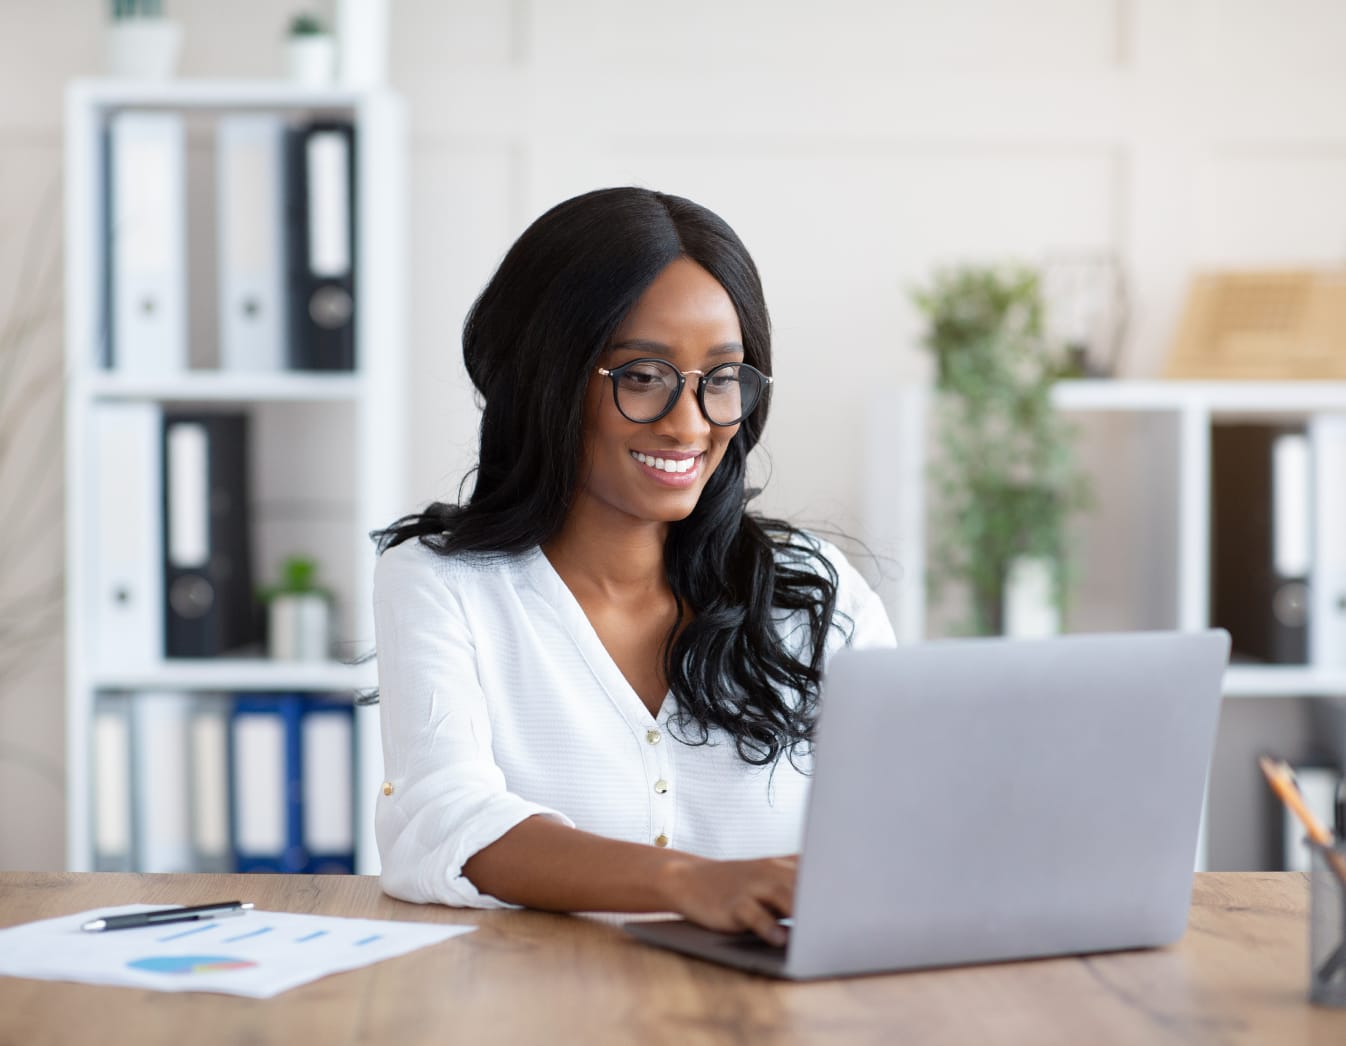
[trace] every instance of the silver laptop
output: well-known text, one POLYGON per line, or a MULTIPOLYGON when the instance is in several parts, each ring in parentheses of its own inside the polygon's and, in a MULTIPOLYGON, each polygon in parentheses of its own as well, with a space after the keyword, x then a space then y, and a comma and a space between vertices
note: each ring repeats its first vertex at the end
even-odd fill
POLYGON ((802 979, 1160 946, 1177 941, 1187 925, 1204 788, 1215 737, 1230 636, 1214 630, 1187 634, 1161 632, 1070 636, 1039 640, 974 639, 939 641, 898 649, 840 652, 832 659, 824 684, 815 761, 788 945, 778 949, 749 934, 719 934, 680 920, 626 923, 625 930, 644 941, 768 975, 802 979))

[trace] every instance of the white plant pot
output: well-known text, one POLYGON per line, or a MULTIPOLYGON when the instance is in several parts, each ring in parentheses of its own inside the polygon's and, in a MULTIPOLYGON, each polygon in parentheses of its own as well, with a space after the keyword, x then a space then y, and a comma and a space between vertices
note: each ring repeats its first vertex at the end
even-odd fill
POLYGON ((1052 562, 1046 558, 1022 556, 1014 560, 1008 571, 1005 585, 1003 609, 1003 635, 1014 638, 1045 638, 1059 633, 1061 629, 1060 615, 1054 599, 1054 568, 1052 562))
POLYGON ((169 79, 176 73, 181 48, 182 36, 181 26, 172 20, 160 18, 129 18, 114 21, 108 28, 105 40, 105 64, 107 73, 112 77, 150 79, 169 79))
POLYGON ((268 653, 272 659, 294 661, 325 661, 330 655, 330 608, 326 597, 315 593, 291 593, 272 596, 268 612, 268 653))
POLYGON ((336 74, 337 52, 335 40, 331 35, 312 35, 288 38, 286 48, 289 77, 296 82, 307 86, 320 87, 334 84, 336 74))

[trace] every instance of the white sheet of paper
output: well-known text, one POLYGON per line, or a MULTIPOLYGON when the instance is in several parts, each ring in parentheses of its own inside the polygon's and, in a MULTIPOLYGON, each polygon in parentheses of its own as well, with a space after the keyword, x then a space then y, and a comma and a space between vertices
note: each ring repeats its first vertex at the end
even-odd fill
POLYGON ((221 919, 162 924, 150 927, 94 933, 81 931, 80 925, 101 916, 147 910, 157 906, 139 904, 86 911, 0 930, 0 975, 176 991, 207 991, 264 999, 330 974, 358 968, 470 932, 475 927, 258 911, 221 919))

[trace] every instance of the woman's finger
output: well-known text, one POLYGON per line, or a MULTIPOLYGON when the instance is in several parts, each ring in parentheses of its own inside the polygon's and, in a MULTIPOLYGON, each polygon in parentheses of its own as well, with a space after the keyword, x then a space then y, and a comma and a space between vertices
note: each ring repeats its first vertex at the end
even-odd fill
POLYGON ((787 932, 779 923, 777 917, 771 910, 761 903, 752 902, 743 906, 740 913, 744 928, 750 930, 769 943, 778 946, 784 946, 787 939, 787 932))

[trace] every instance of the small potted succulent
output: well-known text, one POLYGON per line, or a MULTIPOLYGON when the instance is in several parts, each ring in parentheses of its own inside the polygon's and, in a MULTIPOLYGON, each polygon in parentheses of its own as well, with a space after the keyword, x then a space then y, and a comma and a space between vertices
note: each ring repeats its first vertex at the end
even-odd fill
POLYGON ((304 85, 317 87, 330 85, 335 80, 336 66, 336 49, 335 38, 323 20, 317 15, 310 13, 301 13, 292 18, 289 25, 286 47, 288 70, 291 79, 304 85))
POLYGON ((106 40, 105 65, 110 76, 156 79, 168 79, 176 72, 182 39, 182 29, 178 23, 164 16, 161 0, 111 0, 111 21, 106 40))
POLYGON ((280 660, 321 661, 330 657, 332 594, 317 584, 317 564, 313 559, 294 555, 283 562, 280 581, 259 594, 268 611, 268 656, 280 660))

